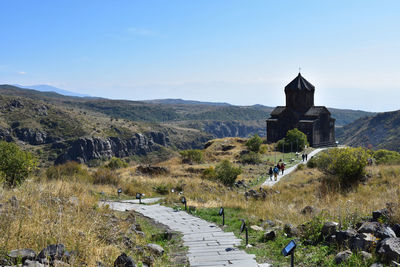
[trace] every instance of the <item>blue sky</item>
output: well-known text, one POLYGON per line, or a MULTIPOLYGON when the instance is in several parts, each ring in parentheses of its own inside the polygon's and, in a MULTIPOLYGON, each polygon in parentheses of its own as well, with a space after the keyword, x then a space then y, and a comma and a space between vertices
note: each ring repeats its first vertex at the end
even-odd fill
POLYGON ((333 107, 377 111, 400 110, 400 1, 370 0, 334 1, 256 1, 227 1, 219 0, 183 1, 164 0, 154 1, 81 1, 1 0, 0 5, 0 83, 29 85, 38 84, 47 84, 79 93, 118 99, 143 99, 176 98, 222 102, 243 105, 262 104, 270 106, 284 105, 284 86, 296 76, 300 66, 304 77, 316 86, 315 104, 333 107))

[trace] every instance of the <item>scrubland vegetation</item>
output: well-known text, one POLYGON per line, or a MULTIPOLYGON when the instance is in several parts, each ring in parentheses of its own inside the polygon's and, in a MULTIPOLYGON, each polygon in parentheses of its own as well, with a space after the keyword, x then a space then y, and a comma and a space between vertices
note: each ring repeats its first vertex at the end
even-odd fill
MULTIPOLYGON (((340 248, 320 243, 314 243, 324 221, 337 221, 342 229, 356 225, 375 210, 390 206, 392 211, 388 222, 400 222, 399 202, 400 176, 399 154, 391 151, 368 151, 361 149, 334 149, 313 159, 308 166, 303 165, 272 188, 261 187, 269 167, 275 163, 274 159, 297 157, 276 152, 273 145, 260 144, 257 154, 263 160, 259 163, 243 163, 242 156, 250 151, 246 138, 227 138, 210 141, 205 150, 185 152, 153 165, 161 168, 162 172, 144 173, 138 167, 140 160, 127 162, 115 158, 100 166, 91 168, 72 162, 42 170, 17 187, 3 186, 0 190, 0 227, 5 234, 0 236, 0 250, 2 254, 12 249, 28 247, 37 250, 53 243, 64 243, 68 249, 77 251, 76 265, 86 264, 93 267, 98 260, 110 265, 121 252, 126 251, 139 262, 145 256, 127 247, 122 238, 129 224, 126 214, 117 214, 98 204, 101 199, 117 199, 117 188, 123 188, 122 198, 132 198, 137 192, 144 193, 148 197, 164 195, 164 204, 177 208, 182 208, 179 198, 184 194, 189 206, 196 207, 195 215, 221 224, 218 211, 221 206, 225 208, 227 231, 232 231, 239 236, 240 217, 250 225, 264 226, 269 219, 277 228, 277 238, 272 241, 264 241, 262 233, 250 229, 250 242, 254 246, 245 250, 254 253, 261 262, 267 260, 284 266, 288 259, 281 257, 281 249, 291 239, 283 233, 283 226, 288 223, 303 229, 296 255, 297 263, 302 266, 333 265, 333 258, 340 248), (257 198, 247 197, 243 194, 251 188, 256 191, 266 193, 257 198), (366 166, 367 158, 375 158, 373 166, 366 166), (11 205, 14 196, 18 202, 17 206, 11 205), (235 186, 235 181, 243 181, 235 186)), ((136 235, 131 236, 135 246, 149 242, 153 229, 150 225, 145 237, 136 235)), ((363 260, 359 254, 354 254, 348 263, 355 266, 370 263, 376 259, 376 255, 370 260, 363 260)), ((159 259, 156 266, 172 266, 171 252, 159 259)), ((142 225, 149 225, 143 220, 142 225)))

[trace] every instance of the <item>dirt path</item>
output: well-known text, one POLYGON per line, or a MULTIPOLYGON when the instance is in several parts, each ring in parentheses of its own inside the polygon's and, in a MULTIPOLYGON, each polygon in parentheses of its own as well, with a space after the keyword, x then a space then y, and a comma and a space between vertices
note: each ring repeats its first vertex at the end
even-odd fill
MULTIPOLYGON (((259 264, 254 260, 255 256, 240 250, 235 246, 241 245, 241 239, 236 238, 232 232, 225 232, 216 225, 191 215, 183 211, 175 211, 171 208, 157 204, 151 205, 139 205, 136 200, 115 201, 102 202, 103 205, 108 204, 112 210, 124 211, 133 210, 157 222, 167 226, 174 231, 181 232, 183 236, 184 245, 188 247, 188 257, 191 267, 220 267, 224 266, 237 267, 267 267, 272 265, 266 264, 259 264)), ((158 201, 160 199, 145 199, 141 201, 150 204, 158 201)))

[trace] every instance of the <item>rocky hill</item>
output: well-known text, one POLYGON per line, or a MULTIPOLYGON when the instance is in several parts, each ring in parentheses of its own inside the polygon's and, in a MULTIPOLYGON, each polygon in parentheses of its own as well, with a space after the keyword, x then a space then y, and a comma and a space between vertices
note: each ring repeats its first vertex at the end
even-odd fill
POLYGON ((374 149, 384 149, 400 151, 400 110, 397 111, 380 113, 376 114, 378 115, 361 118, 345 126, 337 132, 337 138, 341 143, 353 146, 359 146, 368 147, 374 149))
MULTIPOLYGON (((265 137, 265 120, 274 108, 260 105, 248 106, 235 106, 222 103, 212 104, 205 102, 179 100, 159 100, 152 102, 145 102, 66 96, 53 92, 41 92, 9 85, 0 85, 0 139, 17 142, 38 153, 44 161, 64 162, 68 160, 76 160, 86 162, 95 159, 117 156, 122 157, 148 153, 164 147, 175 149, 202 148, 205 142, 213 138, 236 137, 246 137, 255 133, 265 137)), ((337 118, 337 125, 341 125, 371 113, 359 111, 332 109, 333 116, 337 118)))

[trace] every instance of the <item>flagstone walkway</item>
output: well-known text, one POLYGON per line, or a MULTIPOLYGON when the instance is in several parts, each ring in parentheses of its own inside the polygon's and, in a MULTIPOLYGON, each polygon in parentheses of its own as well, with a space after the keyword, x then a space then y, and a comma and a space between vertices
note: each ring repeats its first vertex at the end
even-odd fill
MULTIPOLYGON (((189 214, 183 211, 175 211, 171 208, 157 204, 151 205, 140 205, 137 200, 125 200, 116 202, 113 201, 103 202, 103 204, 108 204, 112 210, 124 211, 133 210, 157 222, 168 226, 171 230, 179 232, 183 234, 184 245, 188 247, 188 252, 187 256, 192 267, 220 267, 224 266, 237 267, 267 267, 271 264, 258 264, 255 260, 255 255, 248 254, 244 251, 240 250, 235 246, 241 245, 241 239, 236 238, 232 232, 225 232, 216 225, 189 214)), ((141 203, 155 203, 160 199, 143 199, 141 203)))

